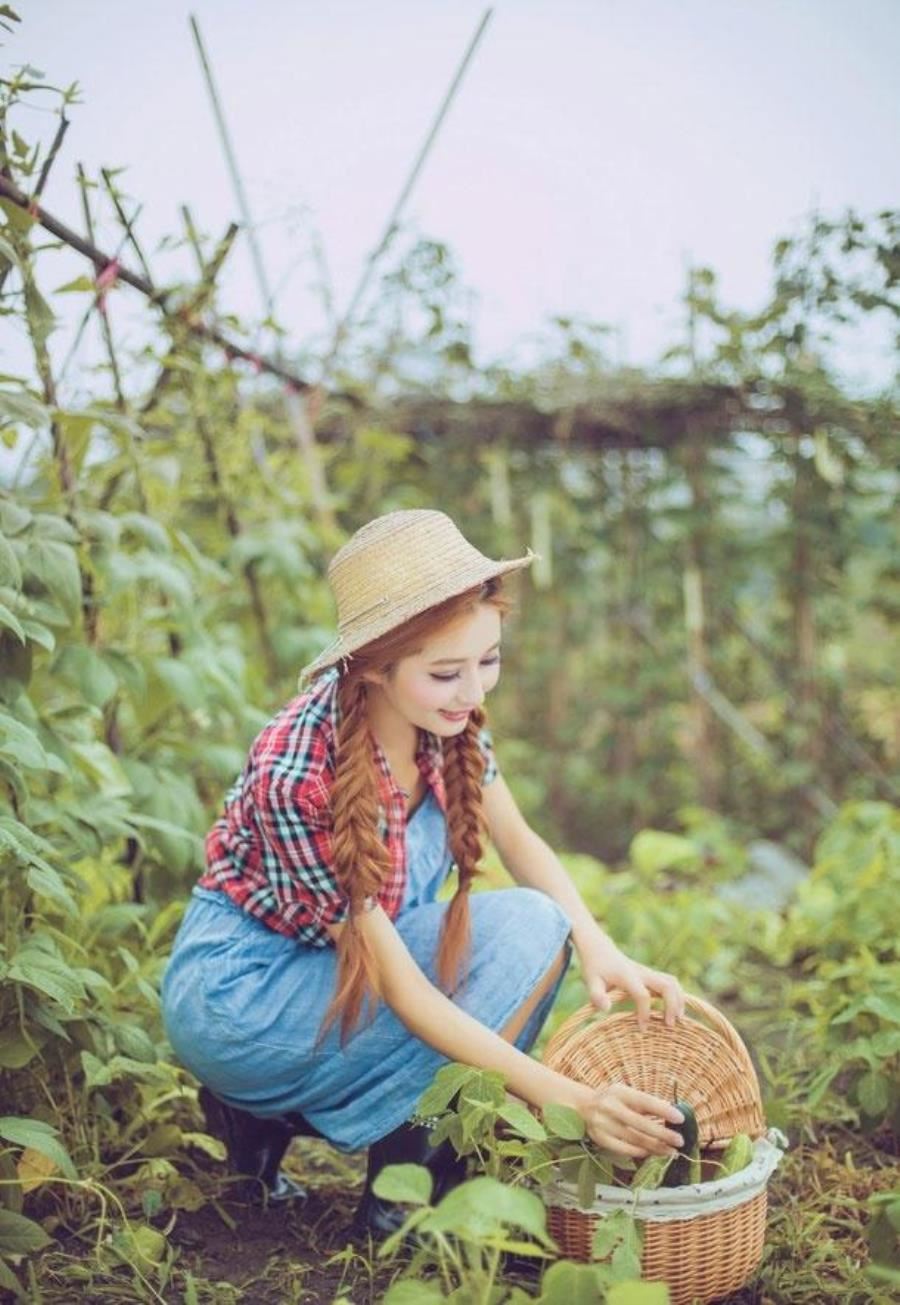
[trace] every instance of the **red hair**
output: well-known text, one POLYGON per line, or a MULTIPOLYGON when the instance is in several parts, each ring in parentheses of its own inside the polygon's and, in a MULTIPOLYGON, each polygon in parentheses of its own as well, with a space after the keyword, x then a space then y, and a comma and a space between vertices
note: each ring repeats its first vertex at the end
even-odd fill
MULTIPOLYGON (((339 1018, 343 1043, 359 1022, 364 1002, 373 1018, 381 992, 374 956, 356 922, 368 898, 376 899, 390 868, 389 851, 378 834, 379 801, 373 736, 369 730, 366 675, 389 673, 398 661, 419 651, 430 638, 484 602, 506 615, 510 607, 498 577, 422 613, 356 651, 338 683, 339 724, 336 741, 335 774, 331 795, 333 866, 335 877, 349 900, 349 916, 336 942, 338 966, 334 996, 324 1016, 319 1041, 339 1018)), ((477 739, 487 717, 479 708, 471 713, 463 731, 442 741, 444 775, 450 848, 458 871, 458 886, 443 920, 437 960, 438 980, 444 990, 450 992, 467 971, 470 942, 469 892, 483 854, 485 830, 482 802, 483 755, 477 739)))

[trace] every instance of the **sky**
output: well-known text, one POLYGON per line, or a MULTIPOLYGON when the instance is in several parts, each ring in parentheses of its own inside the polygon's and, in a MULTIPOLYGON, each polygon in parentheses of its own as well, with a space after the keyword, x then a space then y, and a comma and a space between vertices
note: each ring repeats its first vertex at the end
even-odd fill
MULTIPOLYGON (((863 214, 897 206, 900 183, 897 121, 900 102, 900 0, 500 0, 405 215, 417 231, 449 244, 472 295, 477 358, 510 356, 554 314, 579 314, 615 326, 618 359, 648 366, 683 335, 682 295, 688 262, 712 266, 727 304, 751 311, 766 299, 773 241, 801 230, 812 208, 836 217, 851 206, 863 214)), ((180 227, 179 204, 188 203, 200 228, 217 235, 238 213, 187 20, 195 12, 210 56, 289 344, 300 347, 323 328, 309 248, 310 223, 319 231, 338 307, 345 306, 485 6, 471 0, 153 0, 17 0, 23 25, 0 53, 4 64, 32 63, 56 85, 78 80, 83 95, 44 197, 48 210, 82 228, 74 167, 126 166, 121 185, 142 204, 139 227, 148 250, 180 227)), ((245 241, 222 275, 222 306, 248 319, 260 313, 260 299, 245 241)), ((884 337, 874 330, 848 343, 840 364, 850 382, 875 383, 889 375, 884 337)), ((158 281, 189 272, 187 253, 162 250, 152 256, 158 281)), ((48 113, 23 109, 18 130, 31 135, 53 131, 48 113)), ((117 239, 114 223, 100 219, 107 245, 117 239)), ((55 347, 65 353, 72 325, 58 333, 55 347)), ((8 371, 16 348, 6 344, 0 370, 8 371)), ((74 262, 53 284, 87 270, 74 262)))

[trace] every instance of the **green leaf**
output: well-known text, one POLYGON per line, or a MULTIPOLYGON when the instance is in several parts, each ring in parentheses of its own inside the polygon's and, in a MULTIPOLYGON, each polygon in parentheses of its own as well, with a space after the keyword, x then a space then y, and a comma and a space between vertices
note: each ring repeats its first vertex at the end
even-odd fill
POLYGON ((29 641, 52 653, 56 646, 56 640, 52 631, 46 626, 39 622, 26 618, 22 623, 22 628, 29 641))
POLYGON ((156 1048, 146 1031, 137 1025, 119 1023, 118 1021, 112 1025, 116 1047, 127 1057, 142 1063, 151 1064, 157 1063, 158 1059, 156 1048))
POLYGON ((27 528, 34 518, 31 511, 11 499, 0 496, 0 529, 6 536, 11 537, 18 535, 27 528))
POLYGON ((181 658, 156 657, 153 663, 153 672, 178 702, 191 709, 203 704, 206 698, 205 688, 199 674, 181 658))
POLYGON ((80 607, 82 595, 80 573, 76 556, 71 546, 60 541, 33 536, 28 542, 24 559, 24 569, 58 600, 70 617, 75 617, 80 607))
POLYGON ((391 1284, 382 1299, 384 1305, 437 1305, 445 1299, 443 1293, 436 1284, 423 1281, 419 1279, 401 1279, 391 1284))
POLYGON ((541 1282, 541 1293, 538 1299, 538 1305, 597 1305, 601 1298, 600 1284, 596 1270, 592 1266, 561 1260, 547 1268, 541 1282))
POLYGON ((32 1220, 8 1210, 0 1208, 0 1253, 25 1254, 42 1249, 51 1243, 51 1239, 40 1225, 32 1220))
POLYGON ((29 886, 33 891, 54 901, 71 917, 78 918, 78 909, 74 899, 57 871, 49 864, 43 863, 38 865, 32 865, 28 871, 26 878, 29 886))
POLYGON ((0 711, 0 754, 7 756, 27 769, 38 770, 48 770, 48 756, 34 731, 5 712, 0 711))
MULTIPOLYGON (((15 247, 6 239, 0 235, 0 258, 18 268, 21 264, 21 259, 15 247)), ((2 8, 0 8, 0 16, 2 16, 2 8)))
POLYGON ((133 787, 119 759, 106 744, 98 739, 81 742, 71 742, 68 747, 80 764, 79 768, 88 775, 98 792, 107 798, 125 797, 132 794, 133 787))
MULTIPOLYGON (((0 423, 20 423, 38 430, 49 423, 49 411, 46 406, 33 397, 25 390, 12 391, 8 390, 0 390, 0 423)), ((7 520, 0 514, 0 525, 6 533, 15 533, 8 530, 7 520)))
POLYGON ((883 1074, 875 1072, 869 1072, 861 1077, 856 1086, 857 1098, 865 1114, 873 1118, 879 1118, 887 1111, 890 1101, 890 1080, 883 1074))
POLYGON ((32 523, 33 533, 41 538, 76 545, 80 542, 81 537, 78 530, 63 516, 55 512, 38 512, 34 515, 32 523))
POLYGON ((695 862, 699 859, 699 853, 696 845, 684 837, 663 831, 648 829, 644 829, 637 834, 631 844, 629 855, 631 862, 642 875, 651 876, 670 868, 695 862))
POLYGON ((7 974, 7 979, 19 982, 49 996, 60 1003, 65 1009, 71 1012, 76 1001, 85 998, 84 986, 74 976, 71 968, 58 957, 45 950, 36 940, 31 939, 23 943, 14 955, 7 974))
POLYGON ((15 551, 4 535, 0 533, 0 585, 9 586, 17 590, 22 587, 22 573, 20 564, 15 551))
POLYGON ((0 1288, 11 1293, 18 1300, 27 1302, 28 1298, 19 1281, 5 1262, 0 1257, 0 1288))
POLYGON ((452 1232, 462 1236, 482 1236, 494 1234, 507 1224, 520 1228, 546 1245, 553 1245, 546 1231, 546 1209, 537 1194, 519 1187, 508 1186, 487 1175, 481 1175, 456 1187, 447 1194, 422 1226, 432 1231, 452 1232))
POLYGON ((29 329, 34 341, 41 346, 45 346, 50 335, 56 329, 57 320, 51 308, 39 290, 26 265, 23 269, 23 287, 26 315, 29 329))
POLYGON ((129 1240, 139 1264, 160 1264, 165 1257, 168 1247, 168 1242, 163 1233, 148 1225, 141 1225, 131 1230, 129 1240))
POLYGON ((96 286, 94 281, 86 275, 82 275, 68 282, 61 286, 56 288, 52 293, 59 294, 77 292, 87 292, 92 294, 96 292, 96 286))
POLYGON ((26 864, 32 864, 45 868, 47 864, 43 858, 55 855, 55 850, 50 843, 35 833, 20 821, 12 817, 0 816, 0 847, 6 846, 26 864))
POLYGON ((0 1117, 0 1137, 19 1146, 31 1148, 46 1156, 54 1162, 63 1174, 71 1178, 77 1178, 76 1170, 68 1153, 56 1136, 56 1129, 43 1121, 10 1116, 0 1117))
POLYGON ((397 1164, 387 1166, 381 1170, 374 1181, 373 1188, 376 1195, 385 1200, 418 1205, 428 1205, 432 1195, 433 1179, 429 1170, 423 1166, 414 1164, 397 1164))
POLYGON ((26 630, 13 613, 4 604, 0 603, 0 625, 12 631, 21 644, 26 644, 26 630))
POLYGON ((585 1123, 581 1115, 573 1108, 557 1104, 549 1104, 542 1109, 544 1123, 551 1134, 565 1140, 577 1141, 582 1139, 586 1132, 585 1123))
POLYGON ((153 549, 165 553, 171 552, 171 542, 167 531, 154 519, 144 514, 137 512, 126 512, 117 517, 123 531, 134 534, 153 549))
POLYGON ((606 1305, 669 1305, 670 1296, 667 1284, 659 1282, 622 1281, 611 1285, 606 1293, 606 1305))
MULTIPOLYGON (((614 1249, 611 1260, 611 1268, 614 1281, 627 1281, 641 1278, 641 1253, 642 1239, 638 1230, 636 1235, 632 1234, 621 1244, 614 1249)), ((633 1223, 635 1230, 638 1226, 633 1223)))
MULTIPOLYGON (((0 202, 0 209, 6 216, 8 226, 14 231, 24 234, 30 231, 37 219, 26 209, 12 201, 2 198, 0 202)), ((20 76, 28 76, 27 67, 19 70, 20 76)))
POLYGON ((587 1154, 579 1166, 577 1182, 577 1197, 579 1206, 583 1210, 590 1210, 593 1206, 596 1195, 596 1171, 591 1157, 587 1154))
POLYGON ((145 1064, 124 1056, 115 1055, 105 1064, 88 1051, 82 1051, 81 1056, 82 1065, 85 1072, 85 1082, 87 1087, 104 1087, 123 1078, 132 1078, 144 1082, 166 1084, 171 1083, 171 1071, 160 1065, 145 1064))
POLYGON ((621 1210, 602 1217, 598 1222, 594 1232, 591 1254, 595 1260, 607 1260, 618 1246, 623 1245, 631 1235, 636 1221, 625 1211, 621 1210))
POLYGON ((546 1130, 532 1112, 520 1102, 508 1101, 498 1108, 497 1113, 520 1134, 534 1141, 544 1141, 547 1137, 546 1130))
POLYGON ((23 1068, 39 1053, 46 1038, 45 1034, 32 1030, 29 1039, 25 1037, 19 1029, 8 1028, 0 1031, 0 1068, 13 1070, 23 1068))
POLYGON ((52 669, 66 682, 77 688, 90 704, 102 708, 112 697, 118 688, 118 680, 115 674, 96 651, 89 647, 81 645, 69 645, 61 649, 52 669))
POLYGON ((419 1116, 425 1117, 439 1114, 446 1109, 453 1098, 467 1082, 478 1073, 471 1067, 456 1063, 452 1063, 442 1067, 435 1076, 431 1084, 425 1091, 417 1104, 416 1111, 419 1116))

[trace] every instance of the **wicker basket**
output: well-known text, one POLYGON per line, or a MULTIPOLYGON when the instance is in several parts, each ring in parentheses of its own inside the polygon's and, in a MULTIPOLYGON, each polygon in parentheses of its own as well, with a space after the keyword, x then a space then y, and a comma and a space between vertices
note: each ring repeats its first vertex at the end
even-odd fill
POLYGON ((601 1013, 591 1006, 581 1008, 562 1025, 546 1046, 544 1063, 568 1077, 596 1086, 621 1082, 668 1100, 679 1098, 692 1103, 698 1121, 700 1146, 706 1150, 722 1149, 734 1134, 742 1132, 757 1140, 754 1184, 736 1174, 730 1179, 648 1194, 649 1202, 639 1201, 624 1188, 597 1188, 597 1199, 589 1211, 578 1208, 569 1185, 559 1182, 545 1189, 549 1230, 567 1258, 589 1261, 593 1235, 599 1220, 626 1201, 643 1227, 642 1277, 668 1283, 671 1305, 705 1305, 743 1287, 762 1258, 767 1202, 765 1183, 777 1160, 766 1139, 758 1079, 746 1048, 727 1018, 702 999, 686 995, 686 1016, 671 1029, 665 1028, 663 1011, 653 1009, 647 1034, 640 1033, 635 1012, 614 1009, 626 996, 613 991, 611 1012, 601 1013), (679 1193, 692 1217, 677 1218, 679 1193), (713 1212, 700 1213, 705 1202, 713 1212))

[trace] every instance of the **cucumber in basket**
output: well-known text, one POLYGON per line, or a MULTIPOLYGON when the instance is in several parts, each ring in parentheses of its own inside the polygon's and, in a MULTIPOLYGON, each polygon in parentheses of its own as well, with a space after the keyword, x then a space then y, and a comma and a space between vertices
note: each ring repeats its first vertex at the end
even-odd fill
POLYGON ((723 1177, 732 1175, 746 1168, 752 1161, 754 1152, 753 1143, 750 1137, 746 1134, 741 1133, 732 1137, 722 1155, 720 1162, 721 1166, 716 1177, 723 1177))
POLYGON ((684 1117, 684 1122, 677 1127, 683 1139, 683 1149, 672 1161, 665 1174, 663 1185, 667 1187, 676 1187, 700 1181, 699 1129, 695 1113, 691 1105, 683 1101, 675 1101, 675 1107, 684 1117))

